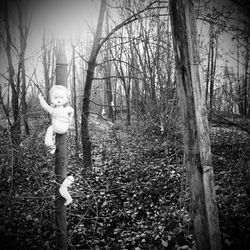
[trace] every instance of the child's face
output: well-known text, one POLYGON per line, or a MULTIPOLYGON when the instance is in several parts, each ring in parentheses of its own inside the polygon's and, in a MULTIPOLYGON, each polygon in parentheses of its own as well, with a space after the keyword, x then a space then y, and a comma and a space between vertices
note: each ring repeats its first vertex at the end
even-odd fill
POLYGON ((56 90, 54 90, 51 94, 51 103, 57 106, 62 106, 67 103, 68 99, 67 98, 67 93, 65 93, 65 91, 58 89, 56 90))

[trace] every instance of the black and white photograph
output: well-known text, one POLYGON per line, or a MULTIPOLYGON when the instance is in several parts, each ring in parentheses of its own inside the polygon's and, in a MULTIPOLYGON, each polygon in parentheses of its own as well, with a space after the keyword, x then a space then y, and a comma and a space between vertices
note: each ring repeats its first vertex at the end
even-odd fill
POLYGON ((14 0, 0 0, 0 250, 248 250, 250 246, 250 2, 245 0, 14 0))

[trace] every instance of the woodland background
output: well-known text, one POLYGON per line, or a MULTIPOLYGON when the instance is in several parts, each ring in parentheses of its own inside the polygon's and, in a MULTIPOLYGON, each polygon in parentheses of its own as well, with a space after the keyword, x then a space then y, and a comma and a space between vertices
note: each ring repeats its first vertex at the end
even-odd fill
MULTIPOLYGON (((101 1, 88 1, 45 1, 41 3, 34 1, 10 1, 6 4, 1 2, 0 23, 0 127, 1 199, 0 203, 1 221, 0 229, 2 249, 54 249, 54 219, 53 202, 55 185, 54 158, 47 151, 43 142, 46 129, 51 120, 39 106, 37 95, 41 91, 47 99, 49 90, 55 82, 56 54, 59 40, 63 40, 68 66, 68 87, 70 91, 70 103, 75 110, 74 122, 68 136, 68 172, 74 174, 76 181, 71 190, 74 201, 67 212, 68 219, 69 249, 195 249, 189 212, 190 206, 190 197, 183 157, 182 131, 176 86, 176 73, 168 1, 127 1, 106 1, 105 14, 101 24, 101 35, 96 45, 93 38, 96 29, 101 1), (90 100, 89 129, 87 135, 83 125, 85 88, 93 50, 97 51, 93 71, 90 100), (84 139, 90 133, 91 152, 85 149, 84 139)), ((250 6, 247 1, 233 0, 201 0, 194 1, 197 21, 197 44, 199 51, 197 62, 200 66, 204 98, 208 111, 216 192, 223 249, 246 249, 249 245, 249 212, 250 144, 249 140, 250 96, 249 68, 250 46, 250 6)))

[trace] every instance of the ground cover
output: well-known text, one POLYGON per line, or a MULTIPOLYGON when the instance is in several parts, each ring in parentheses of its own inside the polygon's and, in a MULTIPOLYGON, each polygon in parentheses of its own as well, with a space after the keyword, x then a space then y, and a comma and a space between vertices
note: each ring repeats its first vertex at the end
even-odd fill
MULTIPOLYGON (((127 128, 121 125, 117 125, 112 129, 108 126, 104 127, 97 125, 91 132, 93 151, 93 169, 87 172, 82 168, 81 155, 76 156, 74 151, 73 138, 69 138, 69 173, 74 174, 76 181, 71 190, 74 201, 68 209, 68 223, 69 249, 195 249, 192 232, 192 226, 188 212, 190 208, 189 193, 182 160, 182 151, 181 134, 176 132, 162 136, 155 129, 145 129, 127 128)), ((0 206, 1 218, 1 249, 54 249, 54 191, 59 185, 55 183, 54 168, 54 158, 48 154, 43 144, 44 133, 39 130, 35 134, 23 142, 20 158, 21 164, 20 169, 12 169, 10 163, 12 151, 2 133, 1 138, 1 201, 0 206)), ((211 127, 211 136, 216 190, 218 197, 218 202, 223 249, 247 249, 249 242, 249 152, 249 138, 245 133, 225 127, 211 127)))

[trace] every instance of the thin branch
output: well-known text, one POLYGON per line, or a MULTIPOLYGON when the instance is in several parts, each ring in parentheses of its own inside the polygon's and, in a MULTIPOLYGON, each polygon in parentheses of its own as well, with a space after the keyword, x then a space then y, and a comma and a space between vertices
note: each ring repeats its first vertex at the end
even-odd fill
POLYGON ((88 60, 83 57, 80 53, 80 51, 79 53, 76 49, 75 51, 78 55, 84 62, 88 63, 88 60))
POLYGON ((154 4, 158 2, 159 1, 154 1, 148 5, 145 9, 141 10, 138 12, 134 14, 118 25, 112 30, 110 32, 106 37, 102 39, 98 46, 97 50, 97 54, 98 52, 105 42, 117 31, 124 26, 127 25, 132 22, 138 19, 140 14, 146 11, 154 4))

